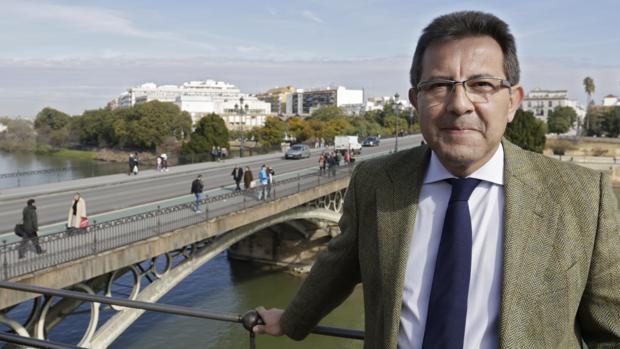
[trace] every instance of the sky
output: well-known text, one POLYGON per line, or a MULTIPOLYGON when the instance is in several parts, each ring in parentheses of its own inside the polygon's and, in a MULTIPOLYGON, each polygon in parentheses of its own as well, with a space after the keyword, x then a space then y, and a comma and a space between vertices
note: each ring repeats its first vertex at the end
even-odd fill
POLYGON ((0 0, 0 115, 31 117, 45 107, 52 107, 73 115, 81 114, 84 110, 101 108, 128 88, 147 82, 179 85, 186 81, 211 79, 235 84, 245 93, 258 93, 274 87, 291 85, 300 88, 343 86, 352 89, 364 89, 366 96, 390 96, 397 92, 404 97, 409 87, 408 74, 412 54, 421 31, 436 16, 459 10, 478 10, 493 13, 507 22, 516 38, 522 74, 521 81, 526 91, 536 88, 568 90, 569 98, 584 102, 586 98, 582 82, 587 75, 595 79, 595 101, 609 94, 620 95, 620 28, 617 24, 620 1, 530 0, 519 1, 341 0, 280 0, 242 1, 180 0, 172 1, 148 0, 117 1, 0 0))

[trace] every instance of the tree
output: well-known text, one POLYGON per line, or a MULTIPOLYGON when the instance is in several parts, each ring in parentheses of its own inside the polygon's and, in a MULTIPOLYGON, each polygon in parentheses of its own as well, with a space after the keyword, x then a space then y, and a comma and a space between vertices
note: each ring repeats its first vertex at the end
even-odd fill
POLYGON ((70 121, 71 117, 67 114, 52 108, 46 107, 36 115, 34 123, 34 128, 37 130, 44 129, 53 130, 57 130, 61 129, 67 125, 70 121))
POLYGON ((558 106, 550 113, 547 120, 548 130, 549 133, 554 133, 558 134, 565 133, 570 129, 577 119, 577 115, 575 111, 572 107, 566 106, 558 106))
POLYGON ((279 145, 283 141, 286 130, 286 123, 277 117, 268 117, 265 122, 264 126, 253 131, 256 139, 260 144, 264 146, 268 146, 279 145))
POLYGON ((113 146, 118 144, 118 138, 115 132, 114 124, 118 116, 112 113, 112 111, 104 109, 103 109, 85 111, 81 116, 76 118, 75 127, 76 131, 78 134, 80 144, 92 146, 103 147, 113 146))
POLYGON ((9 151, 34 151, 36 148, 36 137, 32 122, 24 119, 13 119, 6 117, 0 118, 0 124, 6 125, 7 129, 3 132, 0 132, 0 150, 9 151))
MULTIPOLYGON (((584 89, 587 95, 586 113, 587 112, 589 112, 590 107, 592 103, 592 95, 595 91, 595 85, 593 80, 590 76, 586 76, 583 81, 584 89)), ((590 125, 589 122, 590 120, 586 119, 585 122, 586 129, 588 129, 588 134, 589 132, 590 125)))
POLYGON ((204 160, 208 159, 208 155, 213 147, 229 148, 228 138, 229 139, 228 130, 223 119, 218 115, 214 113, 210 113, 199 120, 194 131, 191 134, 189 142, 182 145, 181 150, 181 154, 194 156, 200 160, 204 160))
POLYGON ((131 108, 115 110, 114 115, 116 120, 111 124, 115 134, 114 135, 119 145, 142 149, 155 150, 157 146, 161 145, 168 137, 173 137, 179 140, 183 140, 187 138, 191 131, 191 116, 186 112, 182 112, 178 106, 173 103, 156 101, 149 102, 137 105, 131 108))
POLYGON ((603 117, 602 124, 602 128, 605 133, 608 137, 618 137, 620 134, 620 107, 616 106, 605 113, 603 117))
POLYGON ((508 124, 505 134, 505 137, 510 141, 524 149, 534 151, 539 153, 543 152, 546 139, 546 128, 545 123, 541 120, 536 119, 532 112, 518 109, 512 122, 508 124))
POLYGON ((588 109, 585 119, 585 123, 586 127, 585 130, 587 136, 595 136, 599 137, 603 135, 605 131, 603 127, 603 122, 605 118, 606 110, 602 108, 596 107, 592 107, 588 109))

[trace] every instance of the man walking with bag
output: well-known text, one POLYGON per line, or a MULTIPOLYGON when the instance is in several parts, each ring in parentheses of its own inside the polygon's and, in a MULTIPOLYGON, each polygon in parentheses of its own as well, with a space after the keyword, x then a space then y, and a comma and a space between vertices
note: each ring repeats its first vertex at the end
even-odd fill
POLYGON ((23 210, 22 216, 23 222, 23 235, 22 240, 18 248, 18 257, 21 259, 25 257, 25 253, 27 248, 30 241, 32 241, 35 247, 36 253, 41 254, 47 252, 41 248, 38 241, 38 237, 37 233, 38 229, 38 219, 36 209, 35 200, 30 198, 27 202, 27 206, 23 210))

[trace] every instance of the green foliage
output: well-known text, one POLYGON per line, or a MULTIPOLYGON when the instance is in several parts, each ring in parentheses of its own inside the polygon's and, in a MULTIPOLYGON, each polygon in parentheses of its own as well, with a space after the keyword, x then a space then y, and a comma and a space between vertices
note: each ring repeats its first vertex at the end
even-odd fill
POLYGON ((548 133, 554 133, 558 134, 565 133, 570 129, 577 119, 577 115, 574 109, 570 107, 566 106, 558 106, 550 113, 547 121, 548 129, 548 133))
POLYGON ((117 119, 112 126, 120 144, 125 146, 143 149, 155 150, 158 145, 162 144, 167 137, 171 136, 179 140, 185 139, 190 132, 191 128, 191 117, 187 112, 182 112, 178 106, 172 103, 156 101, 151 101, 128 109, 120 110, 117 114, 117 119))
POLYGON ((585 132, 587 136, 592 136, 601 137, 605 132, 603 121, 605 120, 606 114, 605 110, 598 108, 589 108, 584 121, 584 126, 585 132))
POLYGON ((61 129, 68 125, 70 121, 70 116, 62 112, 52 108, 46 107, 39 112, 36 116, 34 123, 34 128, 38 131, 42 129, 57 130, 61 129))
POLYGON ((616 106, 611 109, 605 113, 602 122, 602 128, 605 133, 608 137, 618 137, 620 134, 620 107, 616 106))
POLYGON ((76 119, 75 126, 80 144, 91 146, 104 147, 112 146, 118 144, 118 138, 114 128, 114 124, 117 117, 112 111, 105 109, 99 109, 97 110, 93 110, 85 111, 81 117, 76 119))
POLYGON ((312 119, 318 119, 325 122, 337 118, 346 118, 347 116, 344 111, 340 108, 336 106, 332 105, 323 106, 313 111, 310 117, 312 119))
POLYGON ((253 135, 257 142, 258 142, 263 146, 267 146, 278 145, 283 141, 285 132, 286 132, 287 124, 283 121, 277 117, 268 117, 265 122, 264 127, 253 130, 253 135))
POLYGON ((200 154, 200 156, 205 156, 202 160, 206 160, 206 156, 206 155, 210 153, 213 147, 229 148, 229 134, 224 121, 220 116, 214 113, 212 113, 205 116, 199 120, 194 131, 191 134, 190 141, 182 145, 181 149, 181 153, 185 155, 191 155, 200 154))
POLYGON ((546 142, 546 127, 544 122, 535 118, 532 112, 526 111, 519 109, 516 113, 514 120, 508 124, 505 134, 505 137, 512 142, 524 149, 542 153, 546 142))
POLYGON ((0 118, 0 124, 6 125, 7 129, 3 132, 0 132, 0 150, 7 151, 34 151, 36 148, 36 134, 33 128, 33 125, 31 121, 23 119, 13 119, 6 117, 0 118))

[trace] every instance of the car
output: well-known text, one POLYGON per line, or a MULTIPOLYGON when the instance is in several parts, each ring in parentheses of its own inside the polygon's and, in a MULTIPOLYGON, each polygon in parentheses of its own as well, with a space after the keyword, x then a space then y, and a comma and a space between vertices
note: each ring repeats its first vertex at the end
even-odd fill
POLYGON ((310 148, 305 144, 296 144, 292 146, 286 151, 285 155, 285 159, 294 159, 309 158, 310 156, 310 148))
POLYGON ((380 142, 380 139, 376 137, 372 136, 370 136, 365 139, 362 144, 364 146, 369 146, 371 147, 378 146, 380 142))

